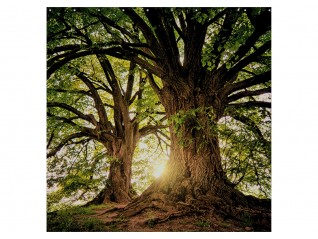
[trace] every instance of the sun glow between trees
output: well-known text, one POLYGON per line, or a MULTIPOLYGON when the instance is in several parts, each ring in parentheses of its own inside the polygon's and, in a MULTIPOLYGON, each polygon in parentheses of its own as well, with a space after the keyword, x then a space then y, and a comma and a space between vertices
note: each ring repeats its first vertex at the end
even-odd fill
POLYGON ((153 171, 152 175, 156 178, 159 178, 163 172, 165 168, 166 164, 166 161, 162 161, 158 163, 153 166, 153 171))

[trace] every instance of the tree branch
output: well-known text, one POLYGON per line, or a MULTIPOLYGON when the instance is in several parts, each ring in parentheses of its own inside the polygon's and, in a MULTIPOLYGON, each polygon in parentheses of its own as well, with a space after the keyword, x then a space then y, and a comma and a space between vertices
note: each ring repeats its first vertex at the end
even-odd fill
POLYGON ((47 158, 54 156, 57 152, 71 140, 76 138, 80 138, 88 135, 84 134, 86 133, 80 132, 79 133, 75 133, 70 135, 66 138, 54 149, 49 153, 47 154, 47 158))
POLYGON ((90 90, 92 94, 92 97, 94 101, 96 110, 97 110, 99 117, 99 121, 104 125, 106 125, 109 130, 108 119, 107 114, 105 110, 104 105, 96 89, 90 80, 84 73, 80 72, 78 72, 77 75, 87 86, 90 90))
POLYGON ((120 26, 115 22, 107 17, 103 15, 99 14, 101 15, 91 13, 91 15, 99 18, 101 22, 110 26, 116 29, 122 33, 122 34, 127 36, 131 39, 134 40, 138 40, 133 34, 124 28, 120 26))
POLYGON ((224 9, 220 12, 216 14, 218 15, 214 15, 216 16, 206 22, 205 25, 208 26, 210 25, 223 16, 228 10, 227 8, 224 9))
POLYGON ((100 48, 103 46, 91 46, 93 47, 88 47, 88 48, 81 51, 69 54, 59 61, 53 64, 48 68, 47 73, 47 78, 48 78, 57 70, 64 65, 70 61, 80 57, 83 57, 88 55, 99 54, 107 54, 123 59, 122 50, 122 48, 117 46, 117 47, 104 48, 100 48))
POLYGON ((238 60, 240 60, 255 44, 259 38, 269 30, 270 30, 271 22, 271 13, 268 11, 262 11, 260 15, 256 15, 251 12, 249 8, 247 10, 247 14, 251 22, 254 26, 255 27, 254 31, 250 37, 246 40, 244 44, 241 45, 235 54, 235 58, 236 57, 238 56, 238 60))
POLYGON ((149 82, 152 88, 158 96, 160 96, 160 92, 161 90, 157 84, 156 83, 153 76, 151 76, 153 75, 149 73, 147 74, 148 76, 149 82))
POLYGON ((47 144, 47 147, 46 148, 48 149, 54 137, 54 130, 53 130, 47 144))
POLYGON ((90 123, 94 124, 94 123, 90 117, 88 116, 90 115, 86 115, 81 112, 73 107, 68 105, 64 103, 54 102, 48 102, 47 105, 47 107, 57 107, 65 109, 77 115, 78 117, 87 121, 90 123))
POLYGON ((241 60, 231 68, 227 75, 229 78, 234 75, 241 70, 246 66, 256 60, 258 56, 262 55, 266 50, 270 49, 271 45, 271 41, 267 41, 267 42, 257 49, 252 53, 241 60))
POLYGON ((71 90, 61 89, 47 88, 47 91, 51 91, 60 92, 65 93, 63 92, 67 93, 82 94, 86 95, 91 97, 91 95, 89 91, 81 90, 71 90))
POLYGON ((125 8, 125 13, 132 21, 142 32, 145 37, 146 40, 148 45, 150 46, 153 52, 157 55, 161 55, 160 51, 161 51, 159 44, 157 41, 156 37, 153 34, 151 29, 150 28, 140 16, 131 8, 125 8))
POLYGON ((78 125, 71 120, 77 119, 80 117, 75 117, 67 118, 59 116, 57 116, 49 112, 48 111, 47 116, 54 118, 58 120, 60 120, 66 123, 76 127, 82 127, 78 125))
POLYGON ((159 129, 158 133, 165 137, 166 139, 170 140, 170 137, 161 131, 159 129))
POLYGON ((47 66, 51 67, 54 63, 59 61, 60 60, 64 60, 62 59, 76 53, 77 52, 81 50, 81 48, 79 47, 77 48, 75 48, 72 50, 58 54, 55 55, 50 57, 48 56, 47 62, 47 66))
POLYGON ((71 50, 80 50, 81 48, 82 47, 78 44, 68 44, 64 45, 55 47, 52 49, 47 49, 47 54, 54 54, 59 52, 63 52, 71 50))
MULTIPOLYGON (((174 28, 182 39, 185 40, 185 35, 184 34, 177 24, 175 20, 172 22, 174 28)), ((181 26, 181 23, 180 24, 181 26)))
POLYGON ((129 103, 129 102, 131 98, 133 89, 134 81, 134 70, 136 66, 132 61, 130 64, 128 79, 127 85, 125 93, 125 97, 124 97, 127 103, 129 103))
POLYGON ((266 87, 268 88, 259 89, 261 90, 249 91, 248 90, 241 92, 236 93, 238 94, 234 94, 228 97, 227 100, 228 103, 231 102, 235 101, 242 98, 249 96, 254 96, 263 94, 268 93, 272 92, 271 91, 271 87, 266 87))
MULTIPOLYGON (((80 117, 75 117, 67 118, 59 116, 54 115, 48 112, 47 115, 48 116, 57 119, 55 120, 60 120, 72 126, 73 126, 82 132, 88 135, 85 135, 94 138, 98 134, 95 134, 95 130, 92 128, 87 127, 79 125, 72 121, 75 119, 77 119, 80 117)), ((88 115, 94 122, 94 126, 96 126, 96 130, 99 126, 94 116, 92 115, 88 115)))
POLYGON ((152 8, 148 11, 144 11, 150 23, 154 29, 157 38, 162 51, 164 54, 165 58, 168 62, 166 64, 170 65, 177 70, 180 66, 179 50, 178 49, 173 28, 170 21, 174 21, 173 15, 172 15, 171 11, 164 13, 161 8, 152 8))
POLYGON ((271 71, 268 71, 261 74, 257 75, 254 76, 245 80, 235 83, 229 84, 225 86, 222 92, 222 95, 225 97, 236 91, 244 89, 255 85, 267 82, 271 80, 271 71))
MULTIPOLYGON (((134 56, 130 58, 130 59, 139 65, 143 68, 148 70, 151 73, 161 78, 162 77, 164 76, 164 72, 161 68, 156 65, 153 65, 148 62, 147 61, 142 59, 137 56, 134 56)), ((128 58, 124 58, 127 59, 129 60, 128 58)))
POLYGON ((148 135, 159 131, 159 129, 163 129, 168 127, 169 126, 161 125, 148 125, 146 126, 142 127, 144 128, 139 129, 140 137, 144 137, 148 135))
POLYGON ((214 44, 212 53, 210 54, 216 56, 214 66, 215 64, 216 70, 220 62, 222 54, 221 54, 225 49, 224 45, 227 42, 231 35, 233 31, 234 30, 232 26, 234 25, 238 18, 240 14, 235 10, 230 8, 226 8, 228 9, 225 9, 219 13, 212 19, 211 20, 215 21, 219 18, 225 14, 224 20, 219 33, 218 32, 218 37, 214 44))
POLYGON ((239 108, 243 107, 245 108, 254 107, 271 108, 271 104, 270 102, 258 101, 248 101, 250 102, 238 103, 232 104, 228 104, 228 106, 233 106, 231 107, 239 108))

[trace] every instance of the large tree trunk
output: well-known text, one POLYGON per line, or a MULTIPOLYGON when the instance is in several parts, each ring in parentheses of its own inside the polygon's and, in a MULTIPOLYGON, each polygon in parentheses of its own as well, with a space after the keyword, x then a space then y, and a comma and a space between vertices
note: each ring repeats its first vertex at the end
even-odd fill
POLYGON ((125 129, 125 135, 124 140, 120 139, 111 143, 105 141, 105 147, 108 147, 108 152, 112 152, 111 159, 109 174, 108 178, 108 182, 104 189, 91 201, 85 205, 100 204, 108 202, 126 203, 132 200, 134 196, 136 196, 133 192, 131 185, 132 167, 132 162, 133 156, 139 136, 138 131, 132 125, 128 125, 125 129))
POLYGON ((138 198, 126 207, 125 211, 126 215, 134 215, 149 207, 154 207, 167 212, 176 211, 179 213, 192 211, 209 210, 214 210, 224 217, 240 219, 242 212, 242 208, 254 209, 258 212, 263 209, 267 212, 260 216, 257 212, 255 215, 249 211, 256 224, 264 224, 264 220, 266 221, 265 226, 270 231, 270 214, 268 214, 270 206, 270 202, 243 195, 242 193, 235 189, 227 179, 225 174, 222 168, 220 152, 217 135, 215 128, 218 119, 222 110, 221 104, 202 93, 195 92, 184 97, 171 89, 164 88, 161 93, 161 100, 166 110, 167 116, 171 118, 170 132, 171 136, 171 149, 170 158, 165 170, 161 177, 156 181, 138 198))

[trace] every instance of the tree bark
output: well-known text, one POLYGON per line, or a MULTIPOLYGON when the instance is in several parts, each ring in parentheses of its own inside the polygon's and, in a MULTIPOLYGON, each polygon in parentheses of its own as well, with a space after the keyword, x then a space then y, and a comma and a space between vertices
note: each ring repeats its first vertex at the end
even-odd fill
POLYGON ((217 121, 222 113, 222 103, 219 99, 211 97, 210 93, 187 90, 191 92, 186 96, 179 94, 173 89, 165 86, 161 91, 161 101, 165 108, 168 118, 173 119, 170 126, 171 142, 170 157, 165 170, 160 178, 156 181, 138 198, 131 203, 125 208, 124 213, 128 216, 136 215, 145 209, 150 207, 155 208, 169 212, 178 210, 180 212, 210 210, 214 210, 221 215, 227 218, 234 218, 241 221, 242 208, 247 211, 253 220, 256 228, 259 227, 266 230, 270 230, 270 201, 266 200, 261 200, 250 196, 246 196, 236 189, 228 180, 222 168, 220 151, 218 142, 217 133, 215 129, 217 121), (177 113, 182 117, 181 121, 176 118, 177 113), (260 215, 260 211, 265 212, 260 215))
POLYGON ((108 183, 102 191, 91 201, 86 204, 86 205, 107 203, 108 202, 127 203, 131 201, 135 195, 132 191, 131 183, 132 169, 132 162, 133 156, 139 137, 139 132, 134 128, 132 124, 128 124, 125 129, 125 136, 123 140, 119 139, 111 143, 109 142, 104 143, 105 146, 111 154, 111 160, 109 173, 108 178, 108 183))

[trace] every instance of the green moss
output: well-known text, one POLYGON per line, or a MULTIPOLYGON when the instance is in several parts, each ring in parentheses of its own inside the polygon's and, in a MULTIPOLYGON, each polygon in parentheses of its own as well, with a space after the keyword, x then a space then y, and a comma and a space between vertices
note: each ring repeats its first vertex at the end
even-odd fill
POLYGON ((102 221, 91 217, 86 217, 95 213, 94 210, 97 207, 90 207, 76 207, 68 209, 50 213, 47 214, 47 231, 64 232, 77 231, 81 232, 90 231, 104 231, 104 226, 102 221))
POLYGON ((205 227, 210 227, 210 222, 207 220, 201 220, 199 221, 198 221, 194 224, 197 226, 207 228, 205 227))

